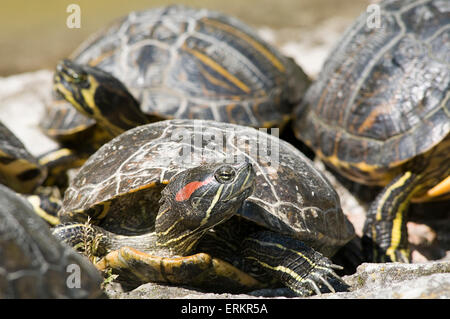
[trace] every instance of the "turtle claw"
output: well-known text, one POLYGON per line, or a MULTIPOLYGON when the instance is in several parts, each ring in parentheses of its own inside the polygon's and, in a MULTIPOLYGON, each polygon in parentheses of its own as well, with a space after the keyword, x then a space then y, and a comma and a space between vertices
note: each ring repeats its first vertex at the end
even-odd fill
POLYGON ((342 267, 334 264, 328 263, 328 259, 324 258, 324 262, 316 266, 307 276, 307 280, 306 281, 310 283, 313 282, 315 287, 321 287, 314 290, 318 296, 325 292, 329 292, 334 293, 338 291, 347 290, 348 286, 342 279, 339 275, 337 275, 333 269, 342 269, 342 267))

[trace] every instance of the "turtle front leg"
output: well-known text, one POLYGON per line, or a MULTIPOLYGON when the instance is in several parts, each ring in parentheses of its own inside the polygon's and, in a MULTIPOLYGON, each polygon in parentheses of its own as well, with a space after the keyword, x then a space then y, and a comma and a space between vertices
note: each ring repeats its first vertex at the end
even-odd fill
POLYGON ((114 274, 119 274, 118 281, 124 284, 128 287, 135 287, 141 284, 153 282, 180 285, 184 285, 214 291, 229 291, 233 292, 248 291, 263 288, 264 285, 252 277, 228 263, 220 259, 213 257, 206 253, 198 253, 193 255, 180 257, 161 257, 145 253, 130 247, 123 247, 109 253, 95 265, 101 272, 110 268, 114 274))
POLYGON ((414 194, 421 189, 421 176, 408 171, 402 175, 397 177, 386 186, 371 205, 367 213, 367 218, 364 226, 362 242, 365 259, 370 262, 410 262, 410 255, 406 225, 408 214, 407 214, 410 201, 414 194))
POLYGON ((335 272, 334 269, 342 269, 342 267, 335 265, 327 258, 313 249, 307 246, 299 240, 280 234, 268 231, 262 231, 253 234, 245 239, 243 243, 243 256, 247 262, 246 269, 247 272, 258 278, 263 270, 277 279, 293 291, 300 296, 308 296, 314 293, 345 291, 348 287, 335 272))

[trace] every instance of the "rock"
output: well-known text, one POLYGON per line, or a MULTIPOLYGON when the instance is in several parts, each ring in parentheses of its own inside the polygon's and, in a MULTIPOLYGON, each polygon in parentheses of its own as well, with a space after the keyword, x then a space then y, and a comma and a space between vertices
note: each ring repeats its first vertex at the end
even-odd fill
POLYGON ((370 263, 365 263, 359 266, 356 273, 350 276, 346 276, 342 279, 351 287, 351 292, 341 292, 334 294, 325 294, 321 296, 314 296, 309 298, 329 298, 336 299, 340 298, 377 299, 389 299, 393 298, 398 299, 423 298, 450 298, 450 261, 440 261, 438 262, 431 262, 407 264, 397 263, 374 264, 370 263))
POLYGON ((8 77, 0 78, 0 119, 23 143, 27 149, 32 155, 37 156, 45 152, 57 147, 57 143, 49 138, 40 130, 38 125, 40 120, 45 114, 45 105, 50 101, 51 95, 52 80, 53 72, 46 70, 21 74, 8 77))
MULTIPOLYGON (((330 293, 308 297, 310 299, 399 299, 424 298, 450 298, 450 261, 438 261, 412 264, 390 263, 381 264, 365 263, 359 266, 356 273, 350 276, 344 276, 343 280, 350 286, 349 292, 330 293)), ((119 284, 113 283, 106 286, 106 293, 110 298, 125 299, 176 299, 180 298, 187 299, 251 299, 292 297, 293 295, 286 288, 274 289, 264 289, 244 294, 218 293, 207 293, 192 289, 153 283, 144 284, 133 290, 126 292, 122 290, 119 284)))
POLYGON ((215 293, 207 293, 188 288, 152 283, 144 284, 130 291, 126 292, 123 291, 119 284, 114 283, 105 287, 105 291, 109 298, 120 299, 197 299, 231 299, 254 298, 258 298, 247 294, 215 293))

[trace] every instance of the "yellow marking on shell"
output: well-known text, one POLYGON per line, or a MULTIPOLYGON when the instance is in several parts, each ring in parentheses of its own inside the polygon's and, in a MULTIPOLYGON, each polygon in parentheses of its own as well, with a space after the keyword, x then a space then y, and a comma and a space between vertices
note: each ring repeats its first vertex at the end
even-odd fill
POLYGON ((116 51, 114 50, 110 50, 103 53, 94 59, 90 61, 89 61, 88 65, 94 67, 96 66, 105 59, 113 55, 116 51))
POLYGON ((69 149, 65 148, 64 148, 57 150, 50 153, 40 158, 39 161, 41 165, 45 165, 56 160, 66 156, 69 156, 73 154, 73 151, 69 149))
POLYGON ((126 194, 133 193, 150 188, 154 187, 156 186, 156 182, 153 182, 146 184, 142 186, 134 188, 134 189, 129 190, 125 193, 128 193, 126 194))
MULTIPOLYGON (((392 174, 388 173, 381 174, 376 171, 379 167, 376 165, 371 165, 364 162, 354 163, 349 163, 341 160, 334 154, 330 156, 326 156, 319 150, 317 150, 317 155, 330 164, 338 169, 343 169, 352 170, 357 169, 361 171, 371 175, 371 176, 375 177, 379 176, 377 185, 383 186, 389 183, 393 178, 392 174)), ((357 182, 365 183, 365 180, 357 179, 357 182)))
POLYGON ((246 93, 250 93, 251 89, 244 83, 237 78, 216 62, 206 55, 196 50, 188 48, 187 46, 182 47, 188 52, 190 53, 207 65, 213 69, 239 88, 246 93))
POLYGON ((237 37, 242 39, 248 43, 264 56, 281 72, 285 72, 285 68, 282 62, 273 54, 267 49, 258 41, 255 40, 243 32, 227 24, 224 24, 217 21, 208 19, 208 18, 201 19, 204 23, 212 25, 227 32, 236 36, 237 37))
POLYGON ((31 195, 33 196, 28 196, 27 199, 29 201, 33 208, 36 214, 45 220, 52 225, 56 225, 60 224, 60 219, 48 213, 41 208, 40 205, 41 200, 40 200, 39 196, 35 195, 31 195))
POLYGON ((447 193, 450 193, 450 176, 447 176, 445 179, 435 186, 429 190, 427 192, 427 196, 432 197, 437 197, 443 195, 447 193))
MULTIPOLYGON (((207 78, 208 82, 209 82, 217 86, 220 86, 225 88, 228 90, 232 89, 232 87, 225 82, 211 75, 207 72, 206 71, 202 71, 202 74, 207 78)), ((238 96, 234 98, 239 98, 238 96)))
POLYGON ((202 226, 208 222, 212 210, 215 206, 219 199, 222 193, 224 186, 224 184, 221 184, 218 189, 211 203, 211 204, 207 210, 205 216, 202 220, 200 224, 200 226, 202 226))

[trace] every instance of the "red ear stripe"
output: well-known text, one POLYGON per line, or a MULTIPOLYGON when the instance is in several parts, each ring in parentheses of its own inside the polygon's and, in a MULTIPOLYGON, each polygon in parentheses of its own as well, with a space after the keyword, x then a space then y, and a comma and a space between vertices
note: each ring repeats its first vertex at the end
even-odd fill
POLYGON ((209 183, 213 180, 214 176, 212 176, 203 181, 197 181, 191 182, 186 185, 180 190, 177 193, 175 199, 177 201, 184 201, 189 199, 194 191, 203 186, 209 183))

